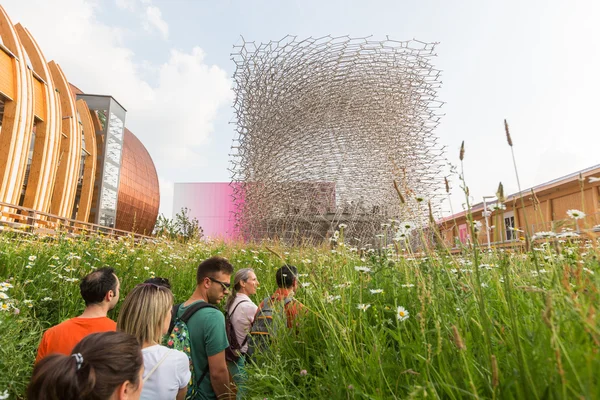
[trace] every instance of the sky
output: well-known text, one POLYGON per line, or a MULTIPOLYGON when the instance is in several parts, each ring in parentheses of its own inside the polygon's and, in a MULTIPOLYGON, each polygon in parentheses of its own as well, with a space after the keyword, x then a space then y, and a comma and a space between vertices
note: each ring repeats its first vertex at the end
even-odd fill
MULTIPOLYGON (((593 119, 600 101, 600 49, 596 39, 600 37, 600 2, 596 1, 429 1, 341 1, 115 0, 5 0, 1 3, 14 23, 21 22, 34 36, 48 60, 56 60, 70 81, 88 94, 112 94, 127 110, 126 126, 144 143, 156 164, 161 190, 161 213, 171 217, 174 182, 229 182, 230 147, 235 136, 232 79, 235 67, 230 57, 234 46, 245 40, 259 43, 280 39, 289 34, 300 38, 330 36, 370 37, 374 40, 411 40, 438 43, 432 65, 443 72, 439 99, 444 102, 443 117, 435 132, 445 149, 448 162, 457 166, 461 141, 465 142, 464 175, 473 203, 482 202, 482 196, 494 195, 499 182, 503 183, 506 195, 518 191, 510 150, 505 138, 503 120, 508 119, 522 190, 600 163, 600 135, 593 119)), ((452 199, 441 204, 443 214, 462 211, 465 200, 456 175, 452 175, 452 199)))

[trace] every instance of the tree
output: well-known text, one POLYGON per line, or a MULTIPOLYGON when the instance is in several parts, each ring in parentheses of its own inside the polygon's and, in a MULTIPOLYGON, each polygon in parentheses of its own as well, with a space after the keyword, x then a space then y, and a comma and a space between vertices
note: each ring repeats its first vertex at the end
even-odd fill
POLYGON ((197 240, 203 238, 203 230, 201 227, 197 218, 190 218, 190 209, 184 207, 173 219, 169 219, 162 214, 158 216, 154 229, 154 234, 158 237, 165 237, 174 240, 180 240, 186 242, 190 240, 197 240))

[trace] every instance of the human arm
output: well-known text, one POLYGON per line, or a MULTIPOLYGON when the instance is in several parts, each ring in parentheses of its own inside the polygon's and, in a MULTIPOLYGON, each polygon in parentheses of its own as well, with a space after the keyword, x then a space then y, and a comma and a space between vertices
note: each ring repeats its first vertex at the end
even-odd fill
POLYGON ((208 357, 208 361, 211 385, 215 394, 218 399, 226 399, 235 400, 236 396, 235 394, 234 385, 231 381, 225 358, 225 351, 222 351, 214 355, 208 357))
POLYGON ((184 400, 187 394, 188 384, 190 380, 191 376, 188 357, 182 352, 177 351, 177 381, 179 389, 176 396, 176 400, 184 400))
POLYGON ((187 385, 186 387, 179 390, 176 396, 176 400, 185 400, 187 393, 187 385))

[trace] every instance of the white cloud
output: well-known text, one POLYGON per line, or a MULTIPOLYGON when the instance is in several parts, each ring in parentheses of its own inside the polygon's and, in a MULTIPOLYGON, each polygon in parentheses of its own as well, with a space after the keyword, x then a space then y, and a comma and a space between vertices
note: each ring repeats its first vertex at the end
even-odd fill
POLYGON ((220 108, 229 106, 232 100, 231 81, 224 70, 217 66, 204 64, 204 52, 198 46, 188 51, 172 49, 166 62, 160 63, 136 59, 134 52, 123 44, 123 29, 107 25, 97 19, 98 4, 91 0, 33 0, 26 2, 19 0, 9 0, 2 3, 13 23, 21 22, 33 34, 48 60, 56 60, 63 69, 69 81, 85 92, 112 95, 127 109, 126 125, 145 145, 154 160, 161 184, 161 212, 171 215, 172 182, 190 179, 195 168, 203 165, 203 147, 213 132, 213 123, 220 108), (151 83, 141 78, 141 72, 156 71, 157 79, 151 83))
POLYGON ((168 25, 162 17, 162 13, 158 7, 151 5, 146 8, 145 19, 143 24, 145 29, 150 33, 154 28, 160 32, 164 39, 168 39, 169 30, 168 25))
POLYGON ((136 5, 136 0, 115 0, 116 5, 120 8, 123 9, 130 11, 135 11, 136 8, 135 3, 136 5))

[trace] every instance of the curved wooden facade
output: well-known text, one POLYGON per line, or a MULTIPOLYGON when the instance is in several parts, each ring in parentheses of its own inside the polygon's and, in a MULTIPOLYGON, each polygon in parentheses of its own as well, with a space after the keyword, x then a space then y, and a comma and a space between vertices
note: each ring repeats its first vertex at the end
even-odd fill
POLYGON ((160 199, 157 174, 152 159, 143 145, 124 125, 126 111, 112 97, 86 95, 70 84, 60 66, 54 61, 47 62, 39 46, 28 30, 19 24, 13 25, 5 10, 0 7, 0 202, 60 217, 84 222, 99 223, 99 210, 106 201, 103 191, 104 185, 112 185, 112 193, 118 193, 113 206, 110 227, 150 234, 157 218, 160 199), (120 108, 106 109, 102 115, 88 103, 92 97, 109 99, 120 108), (113 165, 105 166, 105 150, 113 165), (123 150, 115 152, 115 139, 117 148, 123 150), (118 124, 112 127, 113 120, 118 124))

